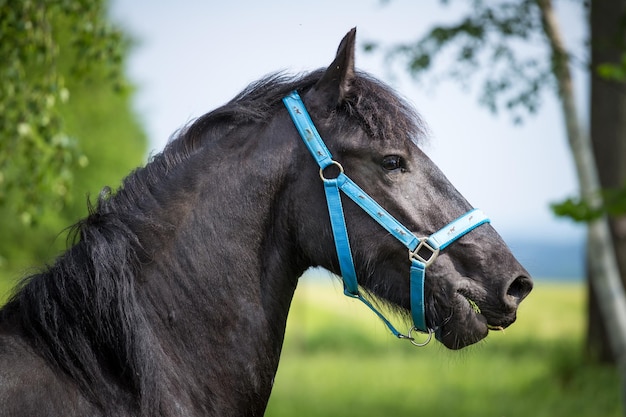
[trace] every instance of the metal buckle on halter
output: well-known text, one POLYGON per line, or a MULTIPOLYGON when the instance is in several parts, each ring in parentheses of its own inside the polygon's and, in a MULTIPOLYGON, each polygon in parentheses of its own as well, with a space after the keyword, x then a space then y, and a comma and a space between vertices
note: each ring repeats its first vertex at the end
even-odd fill
POLYGON ((419 239, 419 243, 414 251, 409 251, 409 260, 416 260, 422 263, 426 266, 431 265, 437 257, 440 251, 440 249, 432 246, 428 241, 428 237, 424 237, 419 239), (430 253, 422 253, 425 251, 430 251, 430 253))

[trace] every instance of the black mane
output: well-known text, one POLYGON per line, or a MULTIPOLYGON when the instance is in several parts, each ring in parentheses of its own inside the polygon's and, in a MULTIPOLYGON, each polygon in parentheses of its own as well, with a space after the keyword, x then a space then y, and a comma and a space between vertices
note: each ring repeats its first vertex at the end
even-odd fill
MULTIPOLYGON (((221 136, 230 129, 250 123, 264 123, 272 118, 279 108, 283 107, 282 98, 294 90, 302 93, 313 87, 323 74, 323 69, 291 78, 280 73, 270 75, 250 85, 227 104, 200 117, 174 137, 168 147, 176 147, 176 153, 183 147, 186 152, 192 152, 206 142, 208 138, 221 136)), ((373 139, 386 140, 396 139, 418 141, 425 136, 425 129, 422 121, 415 111, 391 89, 366 73, 358 72, 352 86, 352 93, 345 104, 344 112, 359 119, 362 128, 366 130, 373 139)))
MULTIPOLYGON (((245 125, 267 122, 283 105, 281 99, 293 90, 305 91, 313 87, 322 75, 322 70, 291 78, 280 74, 269 76, 249 86, 227 104, 199 118, 179 132, 160 154, 155 155, 147 165, 130 174, 116 193, 105 190, 87 216, 74 227, 75 241, 70 249, 44 271, 26 278, 0 313, 0 318, 19 317, 26 337, 38 353, 77 382, 95 402, 103 406, 126 391, 136 399, 137 409, 148 416, 159 404, 159 365, 155 363, 157 342, 147 321, 146 313, 136 298, 135 288, 142 264, 150 261, 150 242, 167 234, 173 226, 154 221, 150 216, 151 209, 160 203, 170 190, 162 188, 163 180, 175 178, 178 167, 196 153, 230 131, 245 125)), ((365 74, 359 73, 353 85, 353 93, 346 106, 338 112, 359 118, 362 127, 376 140, 404 140, 407 136, 414 140, 424 133, 416 113, 388 88, 365 74)))

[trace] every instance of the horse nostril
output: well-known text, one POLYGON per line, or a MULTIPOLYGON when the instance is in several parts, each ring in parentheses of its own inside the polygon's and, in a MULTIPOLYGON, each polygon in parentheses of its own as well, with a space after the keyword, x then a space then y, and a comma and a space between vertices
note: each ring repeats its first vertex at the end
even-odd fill
POLYGON ((529 277, 521 275, 516 278, 509 286, 506 293, 510 302, 511 302, 517 307, 521 302, 531 291, 533 287, 533 282, 529 277))

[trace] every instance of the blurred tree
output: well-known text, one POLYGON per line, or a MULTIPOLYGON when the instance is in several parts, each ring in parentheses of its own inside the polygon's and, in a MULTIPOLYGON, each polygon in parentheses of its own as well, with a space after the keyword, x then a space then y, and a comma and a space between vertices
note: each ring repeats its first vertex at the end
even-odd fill
MULTIPOLYGON (((475 74, 483 77, 481 102, 494 112, 503 107, 509 111, 516 123, 520 122, 526 112, 537 112, 544 89, 552 90, 560 99, 568 140, 578 176, 581 196, 554 206, 557 213, 588 222, 588 274, 595 299, 591 301, 588 340, 590 356, 596 359, 610 351, 626 383, 626 299, 623 294, 626 283, 626 234, 624 202, 626 181, 626 100, 623 90, 626 78, 626 55, 625 40, 626 2, 622 0, 593 0, 579 3, 582 8, 591 5, 591 62, 583 65, 592 75, 591 118, 592 141, 579 122, 573 88, 570 66, 582 62, 566 49, 558 25, 551 0, 509 0, 491 1, 475 0, 465 4, 468 12, 455 24, 438 26, 416 41, 387 47, 386 57, 392 62, 402 62, 411 75, 418 80, 433 68, 438 58, 447 54, 445 78, 452 78, 464 84, 475 74), (601 193, 600 185, 613 188, 601 193), (611 230, 607 223, 607 214, 611 214, 611 230)), ((380 47, 372 42, 364 47, 371 52, 380 47)))
POLYGON ((60 112, 61 105, 68 101, 73 93, 68 78, 86 79, 97 69, 99 74, 106 74, 107 83, 118 87, 122 85, 122 57, 127 44, 119 31, 106 20, 104 0, 0 0, 0 76, 4 85, 0 92, 0 206, 9 207, 9 214, 27 225, 36 219, 44 203, 64 202, 72 185, 74 168, 87 163, 75 138, 69 135, 60 112))
MULTIPOLYGON (((626 89, 626 28, 624 24, 626 16, 626 0, 613 0, 611 1, 592 1, 590 9, 591 49, 591 68, 598 71, 591 71, 591 91, 590 126, 595 158, 598 169, 600 184, 605 190, 604 200, 607 204, 612 236, 623 285, 626 287, 626 89)), ((601 315, 595 288, 590 285, 588 333, 587 342, 590 354, 604 361, 614 359, 608 344, 608 330, 601 315)), ((595 270, 589 269, 589 275, 595 274, 595 270)), ((595 277, 591 276, 589 282, 595 281, 595 277)))
POLYGON ((65 0, 61 1, 0 1, 0 70, 5 88, 0 89, 0 237, 0 275, 15 274, 17 269, 47 261, 66 246, 61 232, 86 214, 86 195, 97 195, 104 185, 116 186, 124 175, 144 161, 147 144, 145 135, 131 109, 130 101, 132 90, 126 83, 122 73, 124 59, 130 42, 107 21, 104 1, 65 0))

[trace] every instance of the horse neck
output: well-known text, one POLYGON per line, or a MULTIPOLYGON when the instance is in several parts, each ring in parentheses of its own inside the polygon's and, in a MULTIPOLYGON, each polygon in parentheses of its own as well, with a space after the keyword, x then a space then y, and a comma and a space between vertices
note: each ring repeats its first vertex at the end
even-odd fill
MULTIPOLYGON (((184 191, 184 203, 173 202, 174 210, 165 203, 162 213, 173 226, 167 240, 157 247, 149 264, 143 269, 139 291, 151 319, 165 359, 162 363, 170 368, 170 377, 178 380, 172 385, 185 387, 180 394, 194 392, 217 409, 265 406, 278 364, 289 307, 298 278, 305 266, 296 264, 295 249, 290 241, 288 227, 283 227, 281 195, 285 173, 267 168, 281 166, 277 152, 262 152, 263 138, 257 138, 255 143, 244 142, 235 154, 221 147, 213 147, 191 159, 185 169, 191 172, 203 172, 202 177, 184 191), (242 161, 241 155, 255 155, 256 160, 242 161), (233 396, 233 392, 242 393, 245 398, 233 396)), ((181 172, 182 177, 194 177, 181 172)))

